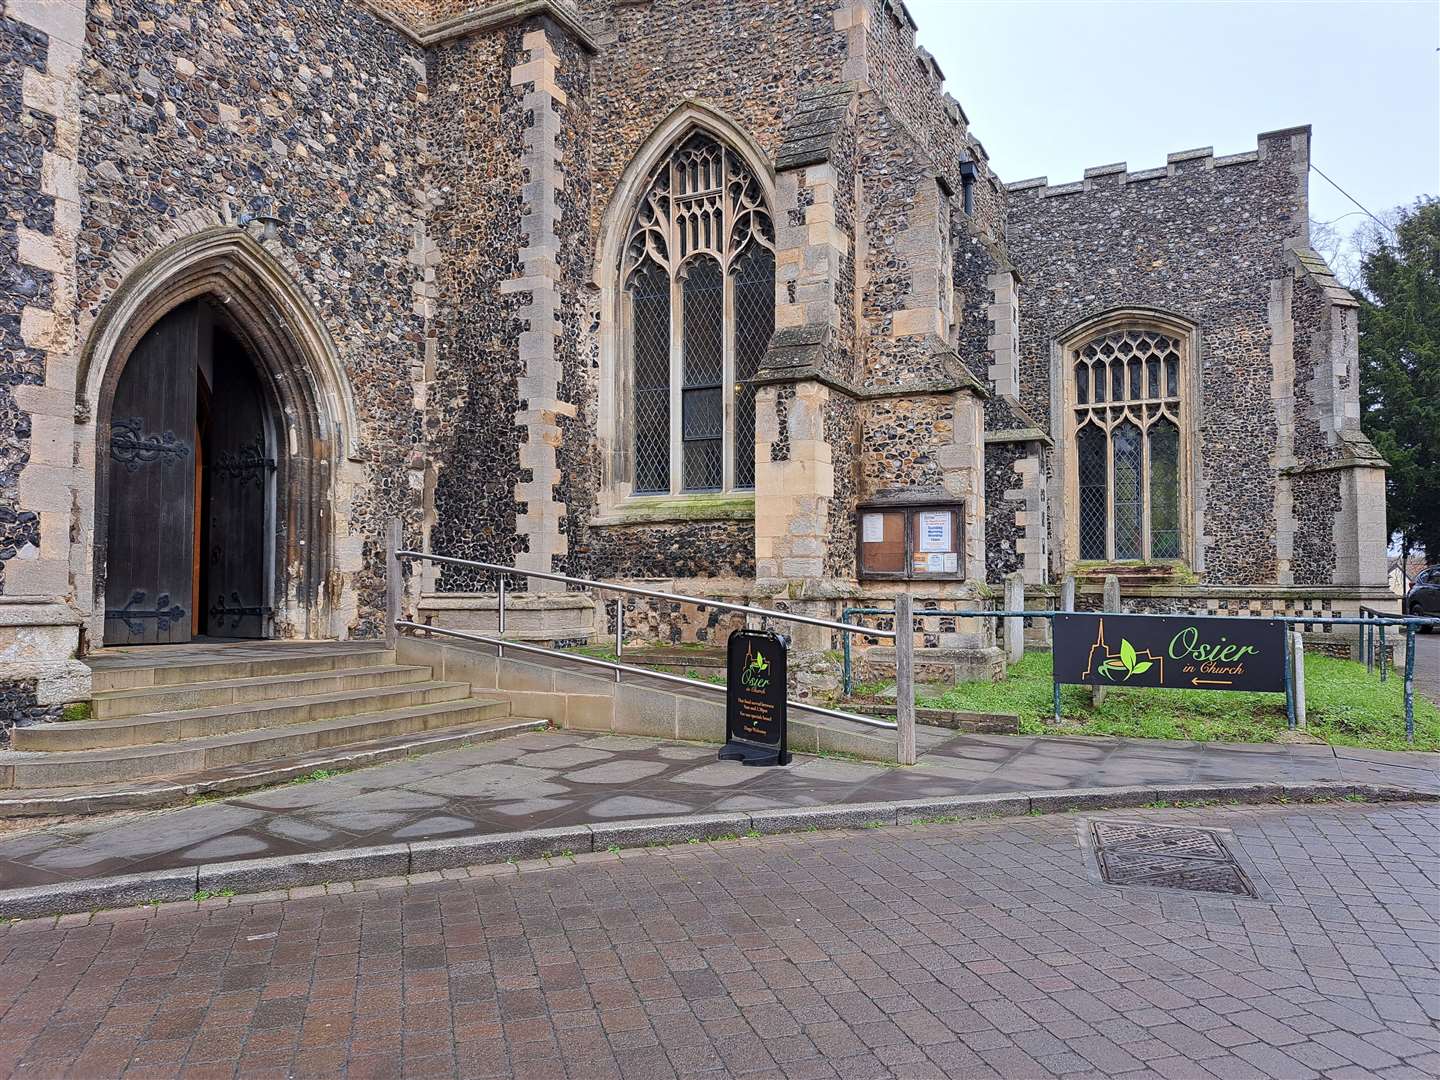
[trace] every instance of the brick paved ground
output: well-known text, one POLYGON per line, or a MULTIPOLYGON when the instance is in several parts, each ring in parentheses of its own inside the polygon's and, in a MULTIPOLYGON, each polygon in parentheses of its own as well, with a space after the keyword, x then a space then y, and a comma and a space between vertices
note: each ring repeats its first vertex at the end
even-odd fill
POLYGON ((477 868, 470 877, 299 890, 285 901, 245 898, 16 924, 0 932, 0 1073, 28 1076, 562 1076, 989 1077, 1427 1077, 1440 1073, 1437 900, 1440 896, 1440 807, 1344 805, 1148 812, 1124 816, 1227 827, 1275 897, 1274 904, 1100 886, 1088 879, 1074 816, 805 835, 590 856, 566 865, 477 868))

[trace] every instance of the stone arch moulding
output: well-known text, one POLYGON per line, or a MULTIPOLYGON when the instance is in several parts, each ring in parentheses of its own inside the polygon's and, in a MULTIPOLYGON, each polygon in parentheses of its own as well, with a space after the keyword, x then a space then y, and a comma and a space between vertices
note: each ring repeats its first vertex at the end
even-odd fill
POLYGON ((1072 520, 1078 512, 1072 424, 1073 380, 1069 366, 1072 353, 1093 338, 1118 329, 1142 329, 1166 333, 1182 342, 1181 425, 1181 477, 1182 561, 1197 573, 1204 570, 1204 521, 1205 499, 1201 439, 1204 411, 1200 374, 1203 363, 1200 328, 1196 320, 1178 312, 1150 305, 1118 305, 1075 320, 1055 335, 1051 342, 1052 434, 1057 464, 1049 482, 1051 551, 1055 553, 1057 574, 1061 574, 1078 559, 1077 521, 1072 520))
POLYGON ((599 294, 599 336, 600 380, 597 413, 597 433, 602 469, 598 509, 602 518, 617 509, 625 495, 620 489, 624 440, 621 433, 623 393, 622 339, 618 273, 631 218, 653 169, 677 142, 693 131, 703 131, 736 152, 759 180, 767 205, 773 214, 776 201, 774 165, 770 157, 740 123, 722 111, 695 99, 687 99, 658 124, 638 147, 619 178, 602 217, 592 267, 592 284, 599 294))
POLYGON ((335 550, 348 515, 337 512, 336 481, 358 467, 358 429, 353 397, 332 339, 295 280, 272 254, 234 225, 208 228, 170 244, 138 264, 108 300, 89 332, 79 357, 77 401, 81 454, 91 458, 92 469, 81 471, 81 485, 94 485, 77 493, 82 531, 88 526, 92 557, 77 567, 77 597, 89 607, 87 627, 91 645, 103 640, 109 468, 110 404, 127 357, 146 332, 167 313, 187 301, 209 296, 254 359, 278 422, 277 532, 284 544, 275 551, 272 591, 277 636, 322 637, 333 635, 340 590, 335 550))

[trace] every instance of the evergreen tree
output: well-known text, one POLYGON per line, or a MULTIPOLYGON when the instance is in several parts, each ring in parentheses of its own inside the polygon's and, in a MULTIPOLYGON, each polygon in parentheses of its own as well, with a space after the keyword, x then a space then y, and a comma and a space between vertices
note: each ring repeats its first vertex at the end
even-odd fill
POLYGON ((1440 199, 1426 198, 1400 213, 1394 232, 1374 232, 1361 261, 1360 341, 1362 428, 1391 465, 1386 483, 1390 537, 1399 540, 1403 554, 1422 548, 1431 562, 1440 562, 1440 199))

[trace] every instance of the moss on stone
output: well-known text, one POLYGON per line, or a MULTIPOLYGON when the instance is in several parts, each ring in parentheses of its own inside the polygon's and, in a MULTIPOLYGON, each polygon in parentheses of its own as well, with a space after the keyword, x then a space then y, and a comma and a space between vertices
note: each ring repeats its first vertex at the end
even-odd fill
POLYGON ((627 523, 646 523, 718 520, 745 520, 753 517, 755 509, 754 494, 716 494, 690 495, 634 502, 617 508, 616 515, 627 523))

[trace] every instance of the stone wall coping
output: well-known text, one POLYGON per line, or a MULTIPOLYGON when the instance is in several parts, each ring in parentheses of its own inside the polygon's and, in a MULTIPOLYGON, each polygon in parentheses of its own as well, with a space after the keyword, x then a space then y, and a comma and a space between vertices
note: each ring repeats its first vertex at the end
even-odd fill
POLYGON ((1050 436, 1038 428, 1027 427, 992 431, 985 432, 984 439, 985 444, 996 443, 1027 442, 1038 441, 1050 446, 1054 443, 1050 436))
POLYGON ((588 527, 597 528, 722 520, 743 521, 753 520, 755 513, 755 496, 753 492, 727 495, 697 495, 687 496, 633 497, 610 508, 609 512, 590 517, 588 527))
POLYGON ((762 368, 753 381, 757 385, 786 385, 807 382, 816 382, 858 401, 863 401, 906 396, 922 396, 951 393, 964 389, 978 390, 975 383, 962 379, 920 380, 883 387, 863 388, 851 382, 826 373, 813 363, 801 366, 762 368))
MULTIPOLYGON (((548 593, 511 591, 507 591, 506 603, 507 609, 532 611, 539 610, 593 610, 596 602, 589 594, 578 592, 548 593)), ((422 610, 438 611, 445 610, 495 610, 498 605, 498 594, 491 592, 450 593, 423 592, 417 606, 422 610)))
MULTIPOLYGON (((1220 600, 1279 599, 1377 600, 1393 602, 1398 600, 1386 585, 1352 586, 1313 585, 1226 586, 1201 584, 1189 585, 1176 584, 1129 586, 1122 587, 1122 595, 1127 597, 1174 598, 1201 600, 1209 598, 1220 600)), ((1098 595, 1103 593, 1103 584, 1077 580, 1077 593, 1098 595)), ((1045 585, 1027 584, 1027 592, 1059 595, 1060 586, 1057 582, 1045 585)))
POLYGON ((503 28, 533 16, 544 16, 551 19, 572 36, 584 49, 593 54, 598 50, 593 36, 574 10, 557 0, 495 0, 482 9, 469 11, 421 26, 412 25, 384 6, 371 0, 357 0, 367 11, 402 34, 413 44, 428 48, 460 38, 503 28))
POLYGON ((1169 169, 1165 166, 1155 168, 1126 173, 1124 183, 1140 182, 1163 178, 1169 176, 1169 169))
POLYGON ((1351 292, 1340 284, 1333 271, 1320 254, 1310 247, 1292 248, 1289 253, 1294 262, 1297 275, 1308 278, 1323 291, 1328 301, 1335 306, 1358 308, 1359 304, 1351 292))
POLYGON ((1256 162, 1260 159, 1258 151, 1248 151, 1234 154, 1216 157, 1213 162, 1214 167, 1218 168, 1247 163, 1256 162))
POLYGON ((776 171, 790 171, 829 161, 834 153, 835 139, 843 129, 855 95, 854 88, 846 84, 826 84, 803 91, 797 100, 794 111, 785 123, 775 161, 776 171))
POLYGON ((887 398, 946 394, 968 389, 982 399, 992 396, 989 386, 970 373, 956 353, 937 338, 931 356, 941 354, 946 377, 906 381, 878 387, 865 387, 825 371, 819 364, 827 343, 827 332, 821 327, 803 326, 779 332, 772 338, 769 350, 753 381, 757 385, 779 385, 815 381, 858 401, 878 400, 887 398))
POLYGON ((1389 463, 1378 456, 1371 458, 1348 457, 1324 462, 1286 467, 1278 470, 1278 475, 1289 477, 1311 475, 1350 469, 1366 469, 1389 470, 1389 463))

